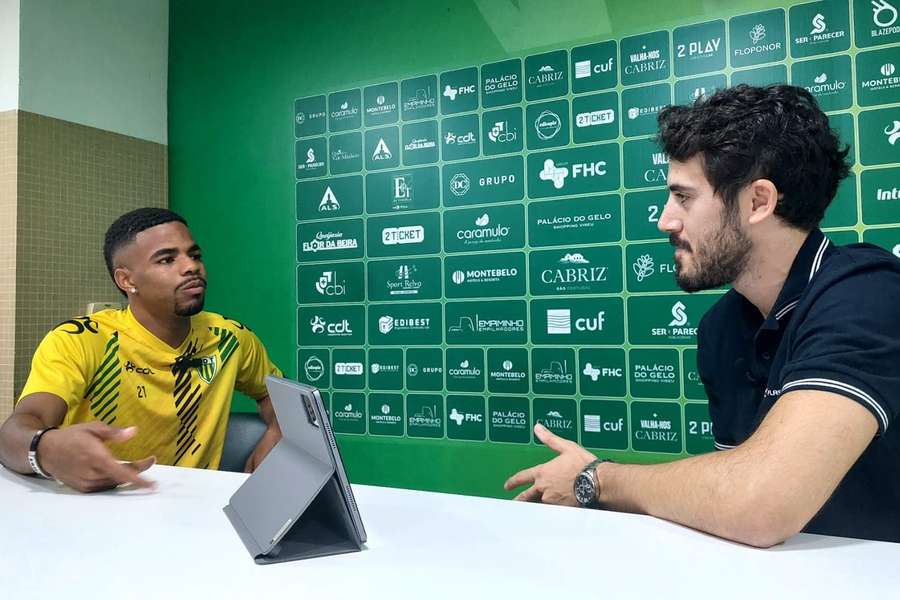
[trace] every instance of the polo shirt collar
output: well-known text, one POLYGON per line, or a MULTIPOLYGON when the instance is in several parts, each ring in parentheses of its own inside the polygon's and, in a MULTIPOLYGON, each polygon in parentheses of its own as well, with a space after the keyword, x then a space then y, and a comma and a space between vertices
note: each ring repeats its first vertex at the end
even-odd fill
POLYGON ((799 302, 800 297, 809 283, 821 268, 825 254, 830 242, 820 229, 816 229, 810 232, 797 254, 792 265, 787 278, 772 309, 762 327, 764 329, 779 329, 799 302))

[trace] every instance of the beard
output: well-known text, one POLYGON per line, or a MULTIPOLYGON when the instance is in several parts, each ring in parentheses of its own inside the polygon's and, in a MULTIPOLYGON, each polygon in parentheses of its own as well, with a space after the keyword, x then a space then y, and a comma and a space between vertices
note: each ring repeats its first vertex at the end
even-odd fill
POLYGON ((203 310, 205 301, 205 294, 197 298, 188 302, 179 302, 176 300, 174 307, 174 312, 176 316, 183 317, 189 317, 197 314, 203 310))
POLYGON ((670 236, 670 244, 692 254, 693 260, 693 268, 691 272, 686 271, 681 261, 676 258, 676 283, 684 291, 689 293, 716 288, 734 282, 746 267, 752 246, 751 239, 740 229, 736 207, 733 211, 726 208, 721 225, 710 239, 702 245, 698 245, 692 251, 690 245, 675 238, 674 234, 670 236))

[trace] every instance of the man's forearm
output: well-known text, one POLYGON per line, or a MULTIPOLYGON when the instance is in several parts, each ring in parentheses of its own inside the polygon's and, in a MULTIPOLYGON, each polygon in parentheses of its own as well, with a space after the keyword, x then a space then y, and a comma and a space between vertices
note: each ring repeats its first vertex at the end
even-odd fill
POLYGON ((35 433, 40 429, 47 427, 38 417, 28 414, 12 414, 0 428, 0 462, 9 469, 29 475, 33 472, 28 462, 28 453, 31 441, 35 433))
POLYGON ((756 546, 769 546, 779 543, 800 529, 805 523, 796 523, 790 514, 780 510, 779 498, 766 497, 765 474, 756 472, 744 449, 713 453, 664 464, 638 465, 603 463, 597 469, 601 505, 613 510, 647 514, 678 523, 725 538, 756 546))

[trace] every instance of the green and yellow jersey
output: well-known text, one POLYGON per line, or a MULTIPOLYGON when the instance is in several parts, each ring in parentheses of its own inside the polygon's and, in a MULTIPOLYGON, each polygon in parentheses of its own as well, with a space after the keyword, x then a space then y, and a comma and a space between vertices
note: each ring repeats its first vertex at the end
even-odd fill
POLYGON ((69 407, 62 426, 99 420, 117 427, 138 426, 138 434, 127 442, 110 446, 115 455, 122 460, 136 460, 155 454, 160 464, 217 469, 220 461, 233 390, 237 389, 257 400, 267 395, 264 379, 269 374, 282 376, 256 335, 241 323, 211 312, 202 312, 192 317, 190 333, 178 348, 173 348, 153 335, 138 322, 129 308, 104 310, 87 317, 78 317, 60 324, 45 336, 34 355, 31 372, 20 398, 38 392, 47 392, 61 397, 69 407))

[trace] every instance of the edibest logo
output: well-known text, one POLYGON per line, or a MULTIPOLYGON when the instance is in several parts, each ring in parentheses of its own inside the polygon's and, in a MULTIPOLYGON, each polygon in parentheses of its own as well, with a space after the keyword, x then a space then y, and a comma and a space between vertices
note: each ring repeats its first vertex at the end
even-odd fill
POLYGON ((425 234, 424 227, 418 225, 413 226, 383 228, 382 235, 382 242, 384 245, 415 244, 422 243, 425 238, 425 234))
POLYGON ((385 315, 379 318, 378 322, 379 328, 379 332, 386 335, 394 331, 400 332, 405 331, 415 331, 428 330, 430 327, 430 317, 424 317, 402 318, 385 315))
POLYGON ((539 174, 539 178, 544 181, 551 181, 555 189, 563 189, 569 176, 573 180, 580 178, 592 178, 606 175, 606 161, 599 161, 592 163, 572 163, 563 162, 557 165, 553 159, 545 159, 543 168, 539 174))

